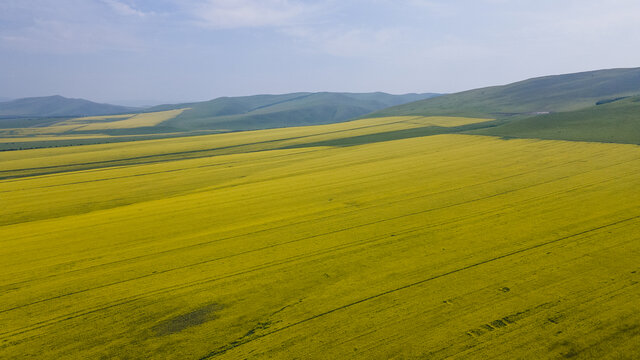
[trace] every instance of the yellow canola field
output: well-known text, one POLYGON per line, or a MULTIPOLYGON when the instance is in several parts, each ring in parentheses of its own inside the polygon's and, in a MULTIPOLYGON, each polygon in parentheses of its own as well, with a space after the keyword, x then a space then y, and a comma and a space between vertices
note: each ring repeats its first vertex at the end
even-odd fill
POLYGON ((135 116, 135 114, 123 114, 119 115, 105 115, 91 116, 79 117, 70 119, 60 123, 62 124, 85 124, 91 122, 112 120, 115 119, 126 119, 135 116))
POLYGON ((437 126, 445 128, 478 123, 487 119, 480 119, 445 117, 389 117, 385 118, 360 120, 350 122, 310 127, 300 127, 198 136, 123 143, 102 144, 85 147, 65 147, 22 151, 0 152, 0 179, 31 174, 49 174, 73 170, 90 169, 98 167, 146 163, 209 157, 216 155, 253 152, 286 147, 305 146, 309 143, 327 141, 338 139, 386 133, 405 130, 430 128, 437 126))
POLYGON ((48 126, 36 126, 21 128, 0 129, 0 143, 5 143, 19 141, 61 140, 75 138, 79 137, 84 138, 91 138, 97 136, 88 134, 76 135, 71 132, 79 130, 86 125, 96 122, 114 121, 117 122, 134 117, 136 114, 124 114, 122 115, 114 115, 96 116, 80 117, 57 122, 48 126))
POLYGON ((64 140, 78 138, 93 138, 105 135, 85 134, 74 134, 74 132, 109 130, 118 129, 130 129, 144 127, 152 127, 158 125, 179 115, 187 108, 172 110, 147 113, 81 117, 60 121, 48 126, 39 126, 20 128, 0 129, 0 143, 9 143, 19 141, 64 140))
POLYGON ((531 140, 506 140, 490 137, 448 134, 374 142, 351 146, 314 146, 319 142, 343 137, 387 133, 448 119, 370 119, 333 125, 112 144, 20 151, 0 155, 0 202, 0 358, 156 358, 179 359, 346 358, 376 359, 399 358, 633 358, 640 338, 640 147, 633 145, 531 140))
MULTIPOLYGON (((143 113, 121 120, 106 122, 96 122, 90 123, 75 130, 87 131, 111 129, 121 129, 130 128, 149 127, 154 126, 173 118, 182 113, 185 109, 175 109, 177 110, 172 110, 148 113, 143 113)), ((85 118, 79 118, 80 122, 85 118)))

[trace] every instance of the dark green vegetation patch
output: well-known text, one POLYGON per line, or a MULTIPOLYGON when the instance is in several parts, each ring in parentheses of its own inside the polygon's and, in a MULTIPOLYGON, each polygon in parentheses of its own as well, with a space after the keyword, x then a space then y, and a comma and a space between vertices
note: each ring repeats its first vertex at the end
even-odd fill
POLYGON ((634 97, 587 108, 581 110, 537 116, 509 122, 499 126, 474 131, 470 133, 485 135, 494 135, 509 138, 530 138, 604 142, 640 144, 640 97, 634 97))

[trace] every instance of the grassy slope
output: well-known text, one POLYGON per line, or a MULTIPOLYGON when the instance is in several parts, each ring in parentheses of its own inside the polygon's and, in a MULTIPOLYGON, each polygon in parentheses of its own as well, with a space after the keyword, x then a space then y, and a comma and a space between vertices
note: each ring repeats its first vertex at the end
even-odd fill
POLYGON ((595 105, 596 102, 603 99, 640 94, 640 67, 630 69, 613 69, 537 78, 527 80, 507 85, 477 89, 411 103, 389 108, 373 114, 371 116, 430 115, 444 115, 500 118, 516 113, 571 111, 595 105))
POLYGON ((365 120, 314 127, 293 128, 126 143, 0 153, 5 175, 20 176, 1 180, 2 198, 0 237, 0 358, 69 358, 360 358, 364 359, 411 358, 632 358, 640 338, 639 285, 640 221, 640 147, 631 145, 555 141, 505 140, 489 137, 451 134, 364 143, 354 146, 298 146, 436 125, 474 123, 460 119, 393 118, 365 120))
POLYGON ((518 120, 494 127, 474 131, 471 133, 486 135, 494 135, 512 138, 529 138, 592 141, 636 144, 640 144, 640 97, 633 97, 613 102, 574 111, 544 115, 518 120))
POLYGON ((311 93, 299 92, 301 93, 294 93, 278 95, 260 95, 240 97, 223 97, 214 99, 209 101, 179 104, 173 104, 161 105, 150 108, 148 111, 161 111, 182 108, 191 108, 193 116, 220 116, 231 115, 248 112, 255 108, 267 106, 284 101, 288 101, 293 99, 310 95, 311 93))

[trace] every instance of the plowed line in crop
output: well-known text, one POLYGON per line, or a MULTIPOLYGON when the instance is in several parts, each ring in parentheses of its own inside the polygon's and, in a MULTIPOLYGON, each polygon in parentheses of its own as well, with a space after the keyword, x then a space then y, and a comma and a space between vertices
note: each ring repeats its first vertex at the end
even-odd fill
MULTIPOLYGON (((451 191, 459 190, 470 187, 493 183, 503 180, 520 176, 545 170, 564 166, 578 162, 582 161, 582 159, 579 159, 571 161, 565 163, 553 165, 535 169, 536 170, 527 171, 487 181, 455 188, 445 190, 422 195, 416 198, 426 197, 427 196, 445 193, 451 191)), ((274 195, 276 193, 269 193, 268 195, 264 195, 256 196, 248 198, 244 200, 255 200, 274 195)), ((237 185, 217 187, 209 190, 211 191, 218 190, 235 186, 244 185, 242 184, 237 184, 237 185)), ((323 187, 331 187, 344 182, 334 182, 329 184, 324 185, 323 187)), ((227 202, 221 202, 220 205, 229 203, 233 203, 235 200, 227 202)), ((369 176, 368 178, 373 178, 373 176, 369 176)), ((282 193, 289 193, 289 191, 285 191, 287 192, 282 193)), ((253 182, 256 184, 260 182, 253 182)), ((367 208, 360 208, 363 209, 369 209, 367 208)), ((395 202, 401 202, 402 200, 395 202)), ((434 168, 439 169, 440 167, 434 168)), ((352 180, 347 180, 347 182, 352 180)))
MULTIPOLYGON (((57 274, 54 274, 35 279, 30 279, 25 281, 3 284, 5 286, 16 285, 27 282, 40 279, 44 279, 67 274, 84 271, 94 268, 113 264, 126 262, 143 258, 207 245, 240 237, 247 236, 288 227, 295 225, 299 225, 310 222, 315 222, 329 219, 335 217, 343 217, 346 215, 378 207, 391 205, 405 202, 464 189, 498 182, 504 180, 557 167, 565 166, 580 161, 579 159, 571 162, 545 167, 545 168, 533 170, 507 176, 497 179, 492 179, 488 181, 430 193, 408 198, 405 198, 360 208, 355 210, 343 212, 322 217, 283 225, 270 228, 213 240, 162 251, 151 254, 147 254, 134 257, 101 264, 57 274)), ((334 186, 343 182, 335 182, 326 186, 334 186)), ((573 176, 596 170, 591 170, 586 172, 570 175, 573 176)), ((607 167, 619 165, 620 163, 607 166, 607 167)), ((263 197, 263 195, 255 198, 256 199, 263 197)), ((363 225, 375 224, 374 222, 363 225)))
MULTIPOLYGON (((473 186, 483 185, 535 172, 552 168, 571 164, 576 162, 580 162, 582 160, 575 160, 566 163, 550 166, 503 177, 484 182, 464 186, 431 193, 417 197, 418 198, 429 196, 433 194, 440 194, 473 186)), ((351 182, 354 180, 350 179, 348 180, 334 182, 322 185, 315 185, 312 187, 315 191, 320 188, 330 188, 336 185, 351 182)), ((291 190, 286 190, 281 192, 269 192, 269 194, 251 197, 243 200, 256 200, 261 198, 270 197, 281 194, 289 194, 291 190)), ((208 188, 203 191, 215 191, 228 188, 239 186, 247 184, 234 184, 208 188)), ((368 176, 366 179, 374 178, 391 174, 397 174, 397 172, 391 171, 390 172, 368 176)), ((253 185, 273 180, 275 178, 269 178, 269 179, 251 182, 249 184, 253 185)), ((6 226, 16 224, 24 224, 28 222, 22 222, 8 223, 0 224, 0 226, 6 226)), ((226 202, 220 202, 219 205, 233 203, 238 200, 231 200, 226 202)), ((38 219, 33 221, 38 221, 48 219, 53 219, 57 217, 50 217, 48 218, 38 219)), ((445 166, 433 168, 434 170, 447 167, 445 166)), ((70 215, 65 215, 60 217, 76 215, 79 214, 74 214, 70 215)), ((296 155, 296 154, 281 155, 283 156, 296 155)), ((361 208, 362 209, 367 209, 371 207, 361 208)), ((25 235, 26 238, 32 235, 25 235)), ((372 207, 380 206, 379 204, 372 207)), ((252 232, 245 235, 253 234, 252 232)), ((401 201, 391 202, 396 203, 401 201)), ((305 190, 304 188, 299 191, 305 190)))
MULTIPOLYGON (((26 283, 70 274, 127 262, 193 248, 233 239, 257 234, 301 224, 329 219, 335 217, 343 217, 348 214, 357 213, 368 209, 396 204, 467 188, 491 183, 541 170, 541 168, 533 171, 521 173, 477 184, 437 192, 383 203, 350 211, 283 225, 257 231, 246 233, 185 246, 130 258, 73 270, 63 273, 49 275, 44 277, 6 284, 2 286, 12 286, 26 283)), ((591 170, 554 179, 520 188, 513 189, 479 198, 429 209, 371 222, 331 231, 272 245, 265 247, 227 256, 167 270, 153 274, 146 275, 99 286, 99 287, 82 290, 70 294, 82 293, 91 290, 168 272, 195 265, 200 265, 258 251, 324 236, 377 224, 383 222, 397 220, 403 218, 462 205, 491 198, 553 182, 622 164, 628 161, 617 163, 599 169, 591 170)), ((44 299, 33 303, 25 304, 19 307, 0 311, 2 313, 26 306, 46 301, 50 299, 44 299)), ((563 166, 580 160, 576 160, 565 164, 556 165, 544 168, 545 169, 563 166)), ((597 182, 597 184, 621 178, 619 176, 613 179, 608 179, 597 182)), ((51 299, 59 298, 59 296, 51 299)))
MULTIPOLYGON (((43 321, 28 326, 4 333, 0 333, 0 336, 11 334, 6 338, 49 326, 54 325, 59 322, 68 320, 129 303, 156 295, 185 289, 255 272, 295 262, 302 259, 311 258, 323 255, 335 253, 337 251, 374 243, 380 240, 388 239, 387 234, 350 243, 342 244, 319 250, 309 253, 296 255, 280 260, 269 262, 259 265, 234 273, 212 278, 207 278, 190 282, 158 289, 128 297, 119 299, 117 302, 91 310, 80 310, 43 321)), ((496 210, 491 210, 469 216, 462 217, 442 223, 419 227, 396 232, 393 235, 404 235, 424 229, 441 226, 485 215, 496 210)), ((398 238, 397 236, 392 239, 381 244, 390 244, 407 240, 409 238, 398 238)), ((65 296, 71 294, 66 294, 59 297, 65 296)))
MULTIPOLYGON (((377 237, 363 240, 351 243, 338 245, 325 249, 321 249, 310 253, 297 255, 292 257, 259 265, 236 273, 230 274, 215 278, 197 280, 190 283, 177 285, 155 290, 128 298, 120 299, 117 303, 95 309, 89 311, 81 310, 37 323, 27 327, 0 334, 1 335, 12 334, 8 337, 17 335, 44 327, 53 325, 59 322, 72 319, 128 303, 155 295, 188 288, 218 281, 241 275, 245 275, 249 273, 274 267, 293 262, 298 260, 332 253, 337 251, 373 243, 388 238, 388 234, 377 237)), ((483 212, 446 221, 442 223, 416 227, 393 233, 403 235, 422 230, 467 220, 485 215, 501 209, 502 208, 494 208, 483 212)), ((553 193, 529 199, 521 202, 536 201, 541 198, 553 195, 553 193)), ((395 239, 382 243, 387 244, 408 240, 407 238, 402 239, 395 239)), ((566 237, 561 239, 568 238, 592 231, 599 227, 566 237)), ((56 297, 57 298, 74 294, 74 292, 56 297)), ((266 248, 274 247, 280 245, 273 245, 266 248)), ((613 223, 605 226, 613 225, 617 223, 613 223)))
MULTIPOLYGON (((44 186, 34 187, 26 189, 19 189, 22 190, 30 190, 48 188, 72 185, 121 179, 160 174, 181 171, 185 171, 211 167, 223 166, 246 163, 255 161, 255 159, 232 161, 214 164, 205 165, 160 171, 143 173, 139 174, 97 179, 44 186)), ((318 149, 312 150, 277 155, 266 157, 260 160, 269 160, 292 156, 317 152, 326 149, 318 149)), ((113 167, 106 167, 104 168, 77 170, 77 172, 88 171, 96 171, 113 169, 113 167)), ((142 165, 146 164, 130 164, 128 165, 121 165, 123 168, 142 165)), ((6 183, 21 181, 24 181, 24 179, 15 179, 17 180, 2 181, 6 183)), ((0 191, 0 193, 11 192, 16 190, 7 190, 5 191, 0 191)), ((193 159, 184 159, 188 161, 193 159)), ((70 167, 75 165, 66 165, 70 167)), ((52 175, 59 174, 57 173, 53 173, 52 175)), ((74 170, 69 171, 73 172, 74 170)))
MULTIPOLYGON (((61 165, 5 170, 0 171, 0 174, 10 172, 51 169, 68 167, 69 166, 83 166, 104 164, 104 167, 119 166, 111 163, 116 162, 124 162, 136 160, 147 159, 157 157, 169 157, 178 155, 183 156, 179 160, 184 160, 186 155, 230 149, 241 147, 275 143, 333 134, 346 132, 395 124, 401 123, 404 121, 397 121, 384 124, 378 124, 346 129, 293 137, 284 138, 232 145, 206 149, 192 150, 161 154, 148 155, 126 158, 110 160, 61 165)), ((50 174, 51 172, 46 173, 26 175, 20 175, 0 177, 1 180, 30 176, 36 176, 50 174)), ((172 159, 165 159, 148 162, 136 163, 137 164, 143 164, 170 161, 172 159)), ((249 151, 247 152, 254 152, 265 151, 265 149, 249 151)), ((189 157, 189 159, 200 158, 199 157, 189 157)), ((202 157, 208 157, 206 155, 202 157)))
POLYGON ((281 332, 305 323, 357 305, 390 294, 421 285, 430 281, 480 266, 489 263, 506 258, 529 251, 548 245, 579 236, 635 220, 640 219, 640 215, 628 218, 580 232, 567 236, 538 244, 475 263, 418 281, 395 288, 349 303, 318 314, 311 316, 307 318, 245 340, 239 343, 228 345, 215 350, 200 358, 200 360, 210 359, 216 356, 221 355, 232 349, 246 344, 252 341, 274 334, 281 332))
MULTIPOLYGON (((49 176, 71 172, 94 171, 108 171, 116 167, 121 167, 123 168, 136 166, 151 165, 144 163, 135 163, 133 164, 125 164, 117 166, 100 168, 71 170, 63 172, 49 174, 49 176)), ((110 178, 105 178, 87 181, 67 183, 39 187, 29 188, 29 190, 34 189, 53 187, 97 181, 101 181, 138 176, 142 175, 164 173, 162 172, 158 172, 156 173, 149 173, 110 178)), ((243 160, 231 161, 223 163, 197 166, 196 167, 176 169, 177 170, 185 170, 228 165, 255 162, 255 159, 243 160)), ((292 153, 283 154, 265 157, 266 160, 289 157, 305 154, 325 151, 328 149, 314 149, 316 150, 303 151, 292 153)), ((448 153, 458 152, 467 148, 467 146, 457 146, 455 150, 449 150, 448 153)), ((24 181, 24 179, 17 179, 13 180, 2 181, 5 183, 24 181)), ((462 143, 463 144, 473 146, 474 142, 470 140, 462 143)), ((350 163, 349 165, 356 164, 364 164, 370 161, 367 160, 354 163, 350 163)), ((267 149, 261 151, 265 152, 280 149, 267 149)), ((217 156, 237 155, 239 154, 222 154, 217 156)), ((9 190, 5 191, 0 191, 0 193, 7 192, 11 192, 16 190, 9 190)), ((76 166, 73 164, 68 165, 59 165, 62 166, 76 166)), ((330 169, 330 167, 323 166, 323 169, 330 169)), ((214 157, 218 155, 213 155, 210 157, 214 157)), ((168 173, 175 170, 169 170, 168 173)), ((192 159, 183 159, 186 160, 194 160, 192 159)), ((27 175, 30 176, 37 176, 35 175, 27 175)), ((481 156, 481 154, 475 156, 481 156)))
MULTIPOLYGON (((217 277, 193 281, 188 283, 174 285, 119 299, 115 302, 108 304, 89 310, 80 310, 35 323, 28 326, 0 334, 2 336, 9 334, 6 338, 22 334, 55 324, 119 306, 128 304, 149 297, 172 292, 219 281, 238 276, 249 274, 257 271, 264 270, 291 263, 302 259, 311 258, 323 255, 333 254, 337 251, 356 247, 360 245, 368 245, 377 241, 389 238, 385 235, 381 236, 362 240, 347 244, 342 244, 305 254, 301 254, 255 266, 242 271, 217 277)), ((395 234, 404 235, 424 229, 445 225, 467 220, 485 215, 496 210, 493 209, 482 213, 466 216, 440 223, 417 227, 403 231, 395 232, 395 234)), ((410 238, 395 238, 382 243, 383 244, 391 244, 409 239, 410 238)))
MULTIPOLYGON (((143 158, 164 157, 169 158, 150 161, 135 162, 133 163, 127 162, 132 159, 116 160, 112 160, 101 162, 96 162, 96 164, 103 162, 104 166, 88 167, 81 167, 87 164, 94 164, 88 163, 60 165, 54 167, 61 168, 61 170, 46 172, 15 175, 0 177, 0 181, 13 182, 22 180, 23 178, 40 176, 55 175, 66 173, 84 171, 88 171, 100 169, 105 169, 117 167, 123 167, 144 165, 148 165, 167 162, 198 159, 202 158, 219 156, 243 154, 254 153, 279 149, 275 148, 271 149, 253 150, 240 153, 218 154, 213 154, 194 157, 184 157, 178 158, 170 157, 181 153, 175 153, 159 155, 150 155, 143 158)), ((293 153, 298 154, 310 153, 325 150, 323 149, 313 149, 315 150, 304 151, 293 153)), ((18 170, 6 170, 6 172, 29 171, 33 169, 20 169, 18 170)), ((203 151, 215 151, 213 150, 198 150, 198 152, 203 151)), ((33 168, 37 170, 38 168, 33 168)))
MULTIPOLYGON (((640 238, 635 238, 622 241, 609 246, 598 248, 595 253, 612 249, 629 244, 636 244, 640 238)), ((414 333, 406 327, 407 319, 399 317, 393 320, 389 320, 384 323, 384 328, 390 328, 394 326, 401 325, 406 329, 407 333, 414 333)), ((439 304, 434 304, 434 306, 427 308, 422 308, 417 312, 412 316, 431 317, 433 320, 433 314, 439 304)), ((336 345, 343 345, 362 337, 375 332, 379 330, 374 329, 345 340, 336 343, 336 345)), ((448 324, 451 320, 444 317, 442 321, 435 321, 431 322, 432 329, 436 329, 441 326, 448 324)), ((476 306, 474 309, 477 313, 483 313, 482 309, 487 309, 495 306, 494 302, 485 302, 481 308, 476 306)), ((483 290, 474 290, 458 295, 457 298, 468 297, 478 297, 477 293, 483 290)), ((575 279, 567 280, 563 279, 554 283, 545 285, 545 288, 549 286, 561 287, 575 279)), ((621 289, 613 291, 619 292, 635 284, 625 285, 620 288, 620 282, 608 285, 609 288, 614 287, 621 289)), ((562 311, 577 309, 578 305, 566 306, 566 303, 562 311)), ((582 254, 577 255, 569 261, 573 262, 581 259, 585 256, 582 254)), ((447 347, 436 350, 432 350, 432 354, 445 350, 447 347)), ((418 325, 409 329, 417 330, 424 325, 418 325)), ((525 325, 520 331, 524 332, 528 331, 524 327, 529 325, 525 325)), ((579 239, 583 241, 590 237, 586 236, 579 239)), ((529 326, 533 327, 538 326, 537 324, 533 323, 529 326)), ((593 251, 583 253, 592 255, 593 251)), ((602 291, 604 287, 600 286, 598 290, 602 291)), ((588 275, 582 274, 583 279, 588 275)), ((526 276, 535 276, 530 273, 526 276)), ((580 305, 589 301, 583 301, 580 305)), ((586 245, 581 243, 578 246, 586 245)), ((596 234, 590 235, 595 237, 596 234)), ((538 288, 536 291, 542 290, 538 288)), ((406 295, 403 299, 407 299, 406 295)), ((614 293, 611 290, 609 293, 614 293)), ((558 301, 559 304, 563 303, 558 301)))
MULTIPOLYGON (((639 284, 637 283, 623 283, 617 282, 606 285, 602 285, 595 291, 590 293, 588 297, 577 298, 573 303, 561 302, 561 313, 580 314, 585 314, 584 307, 590 305, 591 308, 597 308, 597 305, 601 305, 618 296, 625 295, 629 299, 629 290, 639 284), (599 295, 593 295, 597 291, 599 295)), ((522 326, 519 331, 522 333, 526 333, 528 331, 535 331, 540 324, 531 323, 522 326)), ((466 350, 458 351, 456 355, 464 354, 464 358, 474 358, 473 354, 477 351, 483 351, 480 349, 474 348, 471 350, 466 350)), ((579 319, 583 321, 588 320, 588 314, 579 319)), ((635 242, 634 239, 617 245, 635 242)), ((600 309, 610 309, 610 306, 601 306, 600 309)), ((619 303, 615 305, 619 306, 619 303)))

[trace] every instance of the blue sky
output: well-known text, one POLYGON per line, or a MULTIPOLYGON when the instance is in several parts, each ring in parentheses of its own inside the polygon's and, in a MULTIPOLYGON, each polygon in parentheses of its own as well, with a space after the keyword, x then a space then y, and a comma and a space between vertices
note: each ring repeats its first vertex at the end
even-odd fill
POLYGON ((217 97, 302 91, 342 91, 359 92, 382 91, 393 93, 422 92, 454 92, 479 87, 507 83, 531 77, 606 68, 640 66, 640 1, 632 0, 341 0, 0 0, 0 96, 13 98, 56 94, 99 101, 133 104, 205 100, 217 97))

